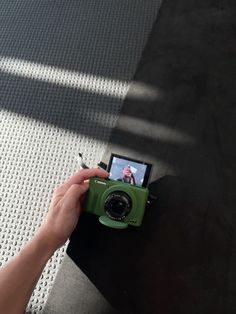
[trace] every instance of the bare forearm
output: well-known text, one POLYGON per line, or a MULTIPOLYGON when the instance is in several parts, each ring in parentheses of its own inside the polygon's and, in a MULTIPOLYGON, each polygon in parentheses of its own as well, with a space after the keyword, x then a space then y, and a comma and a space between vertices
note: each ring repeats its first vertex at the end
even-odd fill
POLYGON ((46 243, 42 233, 38 232, 12 260, 0 269, 0 313, 13 314, 24 313, 26 307, 30 297, 39 278, 46 263, 53 253, 53 251, 46 243))
POLYGON ((89 188, 87 180, 92 177, 97 176, 104 178, 108 177, 108 173, 100 169, 86 169, 76 173, 62 184, 55 190, 49 210, 45 220, 37 233, 30 242, 28 242, 22 250, 8 263, 0 269, 0 313, 9 314, 21 314, 24 312, 31 295, 43 269, 49 258, 53 255, 54 251, 63 245, 69 237, 77 224, 81 211, 81 199, 89 188))

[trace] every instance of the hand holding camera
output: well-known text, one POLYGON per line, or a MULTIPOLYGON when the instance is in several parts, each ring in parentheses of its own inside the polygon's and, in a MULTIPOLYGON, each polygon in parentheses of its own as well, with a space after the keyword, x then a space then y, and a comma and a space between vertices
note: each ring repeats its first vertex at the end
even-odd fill
POLYGON ((80 170, 59 186, 54 191, 49 211, 43 223, 38 231, 38 235, 43 239, 45 244, 50 250, 54 251, 65 243, 71 234, 75 227, 77 223, 82 210, 81 201, 89 187, 87 180, 95 176, 102 178, 106 178, 109 174, 107 172, 101 169, 84 169, 80 170))

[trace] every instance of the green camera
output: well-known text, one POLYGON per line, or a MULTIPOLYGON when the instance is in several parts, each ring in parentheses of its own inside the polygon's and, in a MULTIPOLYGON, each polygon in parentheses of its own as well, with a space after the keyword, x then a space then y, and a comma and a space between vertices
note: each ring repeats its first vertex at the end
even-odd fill
POLYGON ((129 225, 136 226, 140 226, 142 222, 149 193, 148 189, 146 186, 150 171, 151 165, 149 164, 118 155, 112 154, 109 165, 107 169, 110 174, 109 179, 104 179, 97 177, 91 178, 89 184, 89 189, 86 195, 84 206, 85 211, 99 216, 99 220, 102 224, 112 228, 121 229, 127 228, 129 225))

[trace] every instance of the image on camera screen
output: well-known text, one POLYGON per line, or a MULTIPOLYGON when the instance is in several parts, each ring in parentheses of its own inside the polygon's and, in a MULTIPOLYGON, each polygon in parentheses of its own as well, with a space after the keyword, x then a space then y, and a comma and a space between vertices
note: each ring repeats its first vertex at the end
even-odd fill
POLYGON ((139 186, 141 187, 145 187, 147 182, 150 171, 151 165, 118 155, 112 154, 109 165, 108 170, 110 174, 109 179, 119 181, 133 185, 139 186))

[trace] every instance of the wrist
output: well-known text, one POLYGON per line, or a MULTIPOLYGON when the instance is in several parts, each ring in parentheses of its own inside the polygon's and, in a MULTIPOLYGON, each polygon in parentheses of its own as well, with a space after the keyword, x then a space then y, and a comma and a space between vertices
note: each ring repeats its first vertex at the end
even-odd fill
POLYGON ((34 243, 39 251, 46 257, 44 258, 48 258, 48 259, 53 255, 57 248, 54 246, 48 237, 46 232, 42 229, 44 228, 40 228, 33 238, 32 241, 34 241, 34 243))

